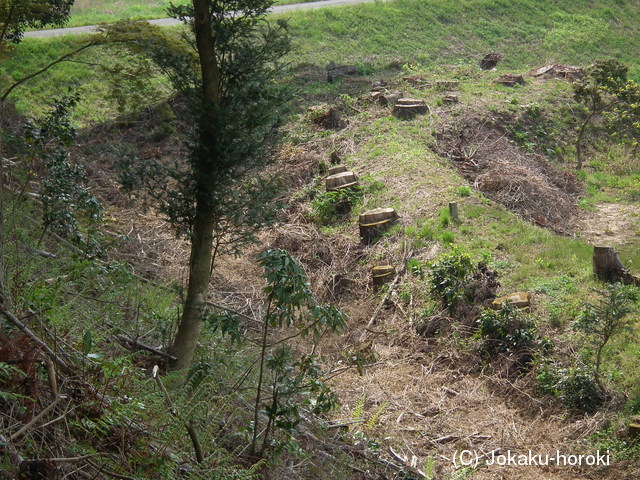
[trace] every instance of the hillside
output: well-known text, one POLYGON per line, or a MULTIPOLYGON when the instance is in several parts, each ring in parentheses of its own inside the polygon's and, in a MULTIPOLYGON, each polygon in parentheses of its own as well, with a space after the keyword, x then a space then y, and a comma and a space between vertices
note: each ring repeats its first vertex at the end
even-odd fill
MULTIPOLYGON (((163 365, 184 296, 190 249, 143 193, 127 196, 118 184, 122 159, 179 161, 187 154, 183 136, 191 129, 184 101, 171 96, 166 79, 156 76, 142 95, 125 96, 119 113, 104 66, 127 65, 128 57, 114 60, 111 50, 95 50, 80 63, 68 63, 18 87, 2 111, 3 140, 3 260, 10 299, 3 305, 0 400, 6 406, 0 423, 6 479, 14 475, 18 458, 74 457, 58 466, 67 478, 141 478, 225 478, 636 479, 640 471, 636 424, 640 414, 637 293, 630 294, 625 324, 601 351, 600 384, 592 378, 596 337, 577 328, 587 304, 604 305, 605 286, 593 276, 593 246, 613 246, 632 275, 640 275, 640 166, 636 144, 594 127, 589 132, 584 170, 576 171, 576 134, 586 114, 574 98, 573 82, 588 65, 606 56, 628 65, 630 79, 639 80, 640 7, 633 2, 433 1, 397 0, 287 15, 294 43, 285 82, 292 92, 276 162, 268 172, 283 183, 276 223, 259 231, 257 241, 238 256, 224 255, 214 265, 209 300, 223 319, 235 318, 239 325, 212 323, 201 338, 195 377, 184 383, 178 375, 159 370, 168 394, 150 374, 154 364, 163 365), (336 409, 316 415, 300 396, 302 422, 261 460, 247 453, 262 316, 268 309, 258 254, 274 248, 286 249, 306 271, 315 298, 339 307, 348 317, 345 331, 299 338, 292 327, 272 331, 269 345, 290 342, 294 359, 312 352, 339 402, 336 409), (20 142, 24 117, 39 114, 73 82, 80 99, 70 116, 81 129, 69 155, 85 167, 91 192, 103 202, 102 222, 82 228, 83 244, 73 243, 39 224, 47 201, 41 196, 45 165, 20 142), (593 455, 598 450, 610 452, 609 465, 484 465, 494 455, 593 455), (359 215, 376 208, 393 208, 399 217, 371 242, 362 242, 359 215), (325 179, 336 166, 356 174, 360 188, 326 193, 325 179), (28 422, 57 398, 58 386, 53 387, 51 369, 56 368, 66 407, 39 428, 28 422), (531 305, 524 310, 484 310, 499 296, 526 291, 531 305), (395 92, 427 107, 406 116, 380 98, 395 92), (196 426, 208 460, 195 463, 187 425, 196 426), (32 338, 39 337, 74 368, 54 367, 32 338), (372 267, 389 265, 395 269, 382 287, 373 286, 372 267), (328 80, 330 62, 352 66, 349 74, 328 80), (496 68, 480 69, 479 63, 487 53, 497 54, 496 68), (522 75, 523 84, 500 85, 502 74, 522 75), (224 335, 235 327, 243 339, 236 344, 224 335), (476 459, 479 465, 463 465, 462 452, 476 459), (26 324, 33 335, 18 332, 16 324, 26 324), (450 202, 457 202, 458 219, 451 217, 450 202)), ((6 85, 87 39, 24 40, 1 65, 0 85, 6 85)), ((32 468, 24 478, 50 478, 32 468)), ((33 461, 51 473, 55 462, 33 461)))

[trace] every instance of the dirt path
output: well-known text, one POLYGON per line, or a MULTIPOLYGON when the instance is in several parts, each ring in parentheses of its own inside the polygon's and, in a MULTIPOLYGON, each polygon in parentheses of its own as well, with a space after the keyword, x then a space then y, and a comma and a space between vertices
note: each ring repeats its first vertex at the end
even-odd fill
MULTIPOLYGON (((274 6, 271 10, 272 13, 283 13, 300 10, 305 10, 369 3, 373 3, 374 0, 322 0, 313 2, 274 6)), ((97 29, 100 25, 84 26, 26 32, 24 36, 28 38, 45 38, 78 34, 85 34, 96 33, 97 29)), ((182 23, 180 20, 169 18, 147 20, 151 25, 166 26, 178 25, 182 23)), ((387 0, 378 0, 382 2, 387 0)))
POLYGON ((640 231, 640 207, 631 205, 626 205, 614 203, 603 203, 597 205, 595 211, 586 211, 581 214, 577 229, 581 233, 581 237, 585 240, 595 245, 619 245, 633 242, 637 242, 640 231))

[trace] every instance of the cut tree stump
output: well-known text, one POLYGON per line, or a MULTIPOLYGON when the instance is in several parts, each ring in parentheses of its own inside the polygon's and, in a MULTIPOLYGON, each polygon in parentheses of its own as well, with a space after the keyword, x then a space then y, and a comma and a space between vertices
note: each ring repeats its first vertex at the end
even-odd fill
POLYGON ((312 122, 323 128, 337 130, 345 128, 347 126, 347 122, 343 119, 340 111, 335 107, 331 107, 326 111, 323 106, 318 107, 309 107, 309 111, 313 114, 312 122))
POLYGON ((570 80, 574 80, 583 77, 583 70, 581 67, 564 65, 559 65, 551 64, 540 68, 533 73, 533 76, 538 77, 543 76, 547 77, 562 78, 570 80))
POLYGON ((598 246, 594 246, 593 261, 593 267, 594 273, 600 280, 612 283, 619 282, 629 285, 633 285, 640 286, 640 278, 632 275, 629 269, 624 266, 621 261, 619 255, 612 247, 598 246))
POLYGON ((336 165, 342 162, 342 160, 339 155, 337 151, 333 151, 330 155, 330 163, 334 165, 336 165))
POLYGON ((458 95, 452 94, 448 94, 450 95, 446 95, 443 99, 443 102, 448 103, 457 103, 459 102, 459 98, 458 95))
POLYGON ((396 270, 393 266, 389 265, 385 265, 381 266, 374 266, 372 269, 372 277, 373 285, 374 289, 377 289, 383 285, 393 280, 396 270))
POLYGON ((511 87, 515 86, 516 84, 525 85, 525 81, 522 75, 505 73, 501 75, 495 82, 511 87))
POLYGON ((380 95, 378 98, 379 103, 384 106, 394 105, 397 101, 403 97, 402 93, 398 91, 394 91, 396 92, 380 95))
POLYGON ((364 244, 371 244, 375 239, 396 221, 398 218, 396 211, 392 208, 376 208, 362 213, 359 218, 359 229, 361 238, 364 244))
POLYGON ((343 189, 358 185, 358 181, 357 177, 355 173, 350 171, 346 171, 338 173, 329 176, 325 178, 326 190, 329 191, 343 189))
POLYGON ((488 70, 492 69, 502 60, 502 56, 498 53, 494 52, 489 52, 491 53, 486 54, 480 62, 480 68, 484 70, 488 70))
POLYGON ((386 89, 383 89, 379 90, 373 90, 370 94, 370 98, 373 102, 377 102, 380 103, 380 101, 381 97, 385 95, 388 91, 386 89))
POLYGON ((491 308, 495 310, 500 310, 503 306, 506 303, 516 308, 522 308, 526 309, 530 308, 531 304, 531 294, 528 292, 516 292, 511 294, 500 297, 494 300, 491 305, 491 308))
POLYGON ((328 173, 329 176, 335 175, 339 173, 348 172, 347 168, 343 165, 338 165, 329 168, 328 173))
POLYGON ((458 206, 457 202, 449 202, 449 210, 450 218, 454 221, 458 221, 459 219, 458 206))
POLYGON ((423 100, 419 99, 405 98, 401 98, 396 101, 394 108, 394 112, 398 117, 405 118, 410 118, 418 114, 424 114, 429 111, 428 107, 423 100))

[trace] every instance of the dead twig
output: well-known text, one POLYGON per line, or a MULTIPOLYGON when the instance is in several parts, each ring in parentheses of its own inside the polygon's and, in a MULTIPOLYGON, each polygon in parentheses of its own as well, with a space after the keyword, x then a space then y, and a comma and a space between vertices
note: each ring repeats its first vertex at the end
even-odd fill
POLYGON ((28 431, 35 425, 47 414, 57 405, 63 400, 67 398, 65 395, 59 395, 55 400, 35 417, 29 422, 16 432, 10 436, 9 441, 14 441, 20 437, 28 431))

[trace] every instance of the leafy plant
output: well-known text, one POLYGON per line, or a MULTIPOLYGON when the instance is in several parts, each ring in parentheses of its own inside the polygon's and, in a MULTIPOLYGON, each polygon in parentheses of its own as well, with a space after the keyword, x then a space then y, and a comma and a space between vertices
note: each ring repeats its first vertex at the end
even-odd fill
POLYGON ((295 361, 288 345, 268 344, 268 333, 271 328, 293 328, 297 331, 293 336, 310 334, 318 338, 326 331, 338 331, 346 326, 346 317, 341 311, 330 305, 319 305, 310 289, 307 277, 299 263, 284 250, 272 249, 261 254, 259 258, 267 284, 264 290, 267 305, 262 332, 259 373, 254 410, 253 432, 250 449, 254 453, 258 452, 256 443, 260 428, 260 411, 264 399, 267 418, 260 454, 269 446, 277 449, 278 443, 271 440, 274 428, 285 435, 285 446, 293 438, 292 434, 301 419, 300 406, 307 405, 316 413, 327 411, 336 405, 336 397, 322 379, 324 374, 315 355, 306 355, 295 361), (271 378, 268 393, 264 396, 263 388, 267 378, 271 378))
POLYGON ((592 373, 581 367, 564 368, 551 361, 547 361, 539 365, 536 376, 536 388, 538 393, 545 395, 552 395, 558 397, 565 407, 571 410, 583 412, 594 412, 605 402, 605 393, 603 389, 595 380, 592 373))
POLYGON ((484 349, 491 354, 504 353, 514 353, 526 349, 535 349, 541 345, 535 324, 531 316, 505 302, 500 310, 483 309, 477 321, 478 325, 477 335, 484 340, 484 349))
POLYGON ((601 297, 598 303, 587 303, 580 315, 573 325, 575 329, 584 333, 595 350, 594 371, 594 377, 597 383, 600 384, 600 371, 602 360, 602 352, 612 337, 617 335, 629 328, 632 317, 629 315, 636 311, 636 303, 640 297, 640 290, 634 286, 627 286, 620 283, 606 285, 595 292, 601 297))
POLYGON ((459 300, 464 297, 467 284, 473 269, 470 255, 455 248, 451 252, 441 256, 439 260, 431 264, 431 268, 429 275, 430 291, 434 294, 441 298, 443 306, 453 313, 456 305, 459 300))
MULTIPOLYGON (((588 127, 597 116, 601 115, 616 136, 629 136, 637 139, 640 135, 640 85, 627 78, 628 67, 614 59, 603 59, 596 62, 587 69, 584 76, 574 82, 574 99, 584 105, 586 115, 579 127, 576 142, 577 168, 581 170, 583 163, 582 144, 588 127)), ((633 140, 636 145, 637 140, 633 140)))
POLYGON ((42 181, 41 191, 43 210, 43 228, 42 237, 49 230, 68 239, 88 252, 95 253, 100 250, 99 237, 92 228, 101 222, 102 204, 89 190, 84 168, 71 160, 67 149, 75 139, 76 131, 72 124, 70 113, 80 99, 77 95, 66 95, 56 100, 53 109, 41 119, 27 121, 25 126, 24 145, 25 153, 38 162, 43 161, 45 171, 42 181))
POLYGON ((604 402, 606 397, 603 389, 594 378, 591 373, 579 368, 572 368, 562 371, 561 377, 556 386, 559 398, 567 408, 580 411, 589 412, 595 412, 604 402))
POLYGON ((313 219, 320 225, 328 225, 336 222, 339 216, 350 212, 354 206, 358 204, 362 199, 363 191, 360 186, 354 186, 349 188, 330 191, 323 193, 312 202, 313 219))

